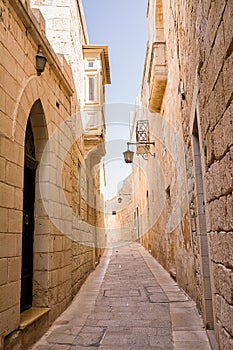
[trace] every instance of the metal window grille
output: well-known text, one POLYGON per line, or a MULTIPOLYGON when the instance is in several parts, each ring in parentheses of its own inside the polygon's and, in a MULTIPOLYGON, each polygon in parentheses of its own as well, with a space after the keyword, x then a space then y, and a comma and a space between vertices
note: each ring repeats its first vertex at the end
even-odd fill
POLYGON ((138 122, 137 120, 136 131, 136 141, 139 142, 148 142, 149 140, 149 121, 147 120, 139 120, 138 122))

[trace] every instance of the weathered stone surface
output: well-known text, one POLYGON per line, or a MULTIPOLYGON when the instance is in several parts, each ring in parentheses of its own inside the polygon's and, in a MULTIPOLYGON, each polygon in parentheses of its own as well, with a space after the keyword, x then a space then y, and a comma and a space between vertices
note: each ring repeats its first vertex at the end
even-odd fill
POLYGON ((214 162, 210 167, 206 175, 207 200, 209 202, 215 199, 220 197, 222 195, 227 195, 232 192, 233 186, 233 167, 232 163, 233 151, 232 147, 229 152, 219 161, 214 162), (228 171, 225 170, 228 169, 228 171))
MULTIPOLYGON (((2 339, 19 328, 22 251, 22 230, 27 224, 27 214, 23 213, 25 150, 25 134, 27 122, 30 117, 35 147, 35 156, 38 162, 36 173, 34 219, 33 274, 32 305, 36 307, 51 307, 49 317, 51 322, 67 307, 77 291, 98 262, 103 250, 95 248, 92 234, 97 223, 103 226, 104 216, 101 210, 97 214, 94 204, 95 195, 102 195, 100 185, 104 173, 103 164, 99 167, 96 161, 95 175, 91 173, 92 169, 82 168, 82 177, 78 179, 78 164, 82 164, 86 155, 82 122, 79 117, 74 124, 74 135, 79 134, 76 141, 68 130, 63 128, 65 121, 77 114, 84 102, 84 68, 83 45, 88 43, 84 17, 80 2, 48 1, 37 1, 22 0, 2 3, 1 11, 0 50, 0 116, 1 120, 0 141, 0 257, 1 275, 0 282, 1 294, 0 333, 2 339), (60 126, 60 139, 50 143, 50 153, 45 163, 49 165, 43 180, 52 189, 45 188, 50 197, 47 211, 44 204, 41 183, 41 172, 42 156, 48 139, 60 126), (80 223, 77 228, 73 227, 72 214, 66 218, 66 207, 76 209, 78 193, 82 190, 79 203, 80 209, 80 223), (47 60, 44 72, 39 76, 36 71, 35 59, 40 47, 47 60), (90 181, 89 188, 90 206, 93 206, 91 214, 87 216, 87 176, 90 181), (78 244, 76 235, 78 231, 85 239, 85 245, 78 244), (63 205, 60 193, 64 192, 68 205, 63 205), (61 227, 54 227, 52 222, 56 218, 61 227), (60 177, 65 181, 59 187, 60 177), (89 224, 94 225, 92 231, 89 224), (32 12, 31 6, 36 7, 32 12)), ((104 104, 104 83, 100 72, 103 67, 100 52, 94 58, 98 64, 98 97, 104 104)), ((33 325, 24 338, 25 343, 16 345, 24 350, 35 335, 33 325)), ((104 119, 102 114, 101 143, 105 132, 104 119)), ((103 199, 97 198, 99 208, 103 208, 103 199)), ((44 332, 47 323, 40 326, 44 332)), ((103 155, 99 154, 99 162, 103 155)))
POLYGON ((231 305, 229 306, 228 302, 221 296, 217 294, 216 297, 216 316, 218 320, 221 320, 223 326, 228 333, 232 336, 233 334, 233 306, 231 305))
POLYGON ((220 159, 228 149, 232 146, 233 142, 233 124, 232 120, 233 112, 233 103, 231 103, 231 104, 225 112, 222 118, 218 124, 216 126, 213 133, 214 149, 215 159, 220 159))
POLYGON ((214 277, 216 293, 223 296, 225 299, 229 304, 233 304, 233 292, 232 288, 233 282, 233 274, 232 269, 224 267, 224 265, 219 264, 215 264, 213 268, 213 277, 214 277))
POLYGON ((22 341, 22 335, 20 331, 15 331, 7 338, 4 345, 4 349, 9 350, 19 350, 21 349, 22 341))
POLYGON ((233 243, 233 232, 212 232, 209 234, 210 240, 210 244, 211 256, 212 260, 216 263, 221 263, 225 266, 228 267, 233 268, 233 253, 232 249, 233 243))
MULTIPOLYGON (((231 89, 233 81, 232 74, 233 70, 232 66, 233 60, 233 53, 231 53, 231 54, 226 60, 224 63, 223 70, 223 80, 224 96, 225 102, 226 104, 231 103, 232 99, 232 89, 231 89)), ((231 50, 232 52, 232 47, 231 50)))
POLYGON ((231 350, 233 345, 233 339, 227 331, 222 327, 221 322, 218 322, 217 325, 219 337, 219 340, 220 348, 225 350, 231 350))
POLYGON ((209 212, 208 221, 209 219, 208 226, 208 230, 213 231, 229 231, 232 229, 233 219, 231 214, 233 209, 232 199, 232 195, 229 194, 228 196, 223 196, 209 203, 208 208, 209 212))

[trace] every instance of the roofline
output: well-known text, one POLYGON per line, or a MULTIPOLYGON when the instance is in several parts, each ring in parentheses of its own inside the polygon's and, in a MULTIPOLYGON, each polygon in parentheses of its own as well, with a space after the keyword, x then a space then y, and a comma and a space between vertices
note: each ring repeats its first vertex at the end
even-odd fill
POLYGON ((77 5, 80 18, 81 23, 82 31, 84 38, 85 44, 88 44, 89 42, 87 28, 85 16, 83 8, 82 2, 81 0, 77 0, 77 5))
POLYGON ((21 0, 7 0, 14 10, 20 21, 26 28, 26 33, 29 32, 35 45, 41 47, 45 56, 47 59, 49 65, 68 95, 71 96, 73 95, 74 91, 70 83, 69 77, 66 73, 57 55, 54 51, 46 36, 42 32, 38 21, 33 13, 31 8, 26 6, 21 0))

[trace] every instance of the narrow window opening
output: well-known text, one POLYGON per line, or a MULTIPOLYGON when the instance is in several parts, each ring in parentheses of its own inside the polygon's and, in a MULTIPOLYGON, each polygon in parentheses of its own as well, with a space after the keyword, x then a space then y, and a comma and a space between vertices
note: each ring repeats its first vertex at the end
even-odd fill
POLYGON ((77 212, 80 217, 81 215, 81 166, 82 165, 78 164, 78 186, 77 197, 78 195, 77 202, 77 212))
POLYGON ((95 81, 94 77, 89 77, 89 101, 94 101, 94 85, 95 81))

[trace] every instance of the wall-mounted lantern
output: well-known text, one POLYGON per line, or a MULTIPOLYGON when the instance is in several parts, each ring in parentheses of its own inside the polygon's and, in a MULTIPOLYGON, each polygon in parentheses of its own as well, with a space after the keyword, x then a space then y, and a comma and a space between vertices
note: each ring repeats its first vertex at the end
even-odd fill
POLYGON ((41 48, 39 48, 39 50, 36 56, 36 65, 37 75, 40 76, 43 71, 44 71, 47 60, 45 56, 44 56, 41 48))
POLYGON ((127 147, 128 145, 127 151, 123 152, 124 158, 126 163, 131 163, 133 162, 134 152, 129 150, 129 144, 127 141, 127 147))
POLYGON ((119 196, 117 200, 118 200, 118 203, 121 203, 123 199, 122 196, 131 196, 131 194, 129 193, 119 193, 118 196, 119 196))
POLYGON ((139 120, 141 121, 137 121, 136 132, 136 141, 138 142, 127 142, 127 151, 123 152, 125 162, 128 163, 132 163, 133 161, 134 152, 129 149, 130 144, 131 145, 136 145, 137 147, 137 155, 141 155, 143 159, 148 160, 150 154, 153 157, 155 157, 155 154, 152 154, 150 150, 150 145, 155 145, 155 141, 151 142, 149 140, 149 121, 147 120, 139 120))

